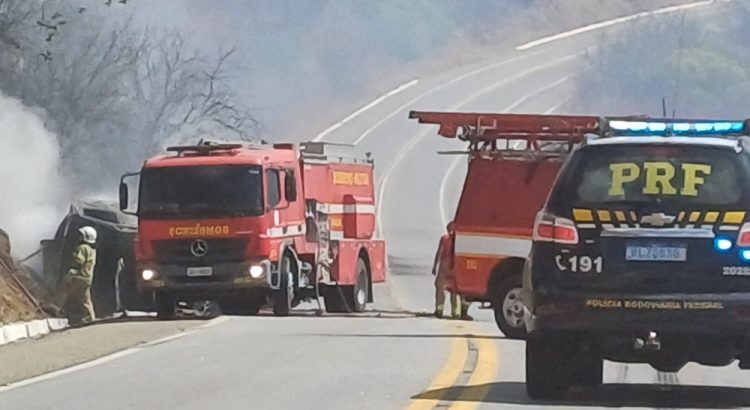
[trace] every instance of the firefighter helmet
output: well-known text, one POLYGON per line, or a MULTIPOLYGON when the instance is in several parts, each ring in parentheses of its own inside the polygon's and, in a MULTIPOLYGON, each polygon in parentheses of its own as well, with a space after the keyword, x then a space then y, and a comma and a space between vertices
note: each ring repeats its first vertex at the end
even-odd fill
POLYGON ((82 237, 83 241, 89 244, 95 244, 95 243, 97 239, 97 232, 93 227, 89 226, 84 226, 79 229, 79 231, 82 237))

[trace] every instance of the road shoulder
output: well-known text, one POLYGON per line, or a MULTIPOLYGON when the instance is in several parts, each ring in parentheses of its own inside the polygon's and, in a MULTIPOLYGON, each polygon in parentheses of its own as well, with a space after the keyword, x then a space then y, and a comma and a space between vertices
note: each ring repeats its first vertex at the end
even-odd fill
POLYGON ((140 319, 93 325, 51 334, 40 339, 21 341, 0 347, 0 386, 6 385, 80 364, 148 342, 179 334, 207 322, 203 320, 182 320, 165 322, 151 319, 140 319))

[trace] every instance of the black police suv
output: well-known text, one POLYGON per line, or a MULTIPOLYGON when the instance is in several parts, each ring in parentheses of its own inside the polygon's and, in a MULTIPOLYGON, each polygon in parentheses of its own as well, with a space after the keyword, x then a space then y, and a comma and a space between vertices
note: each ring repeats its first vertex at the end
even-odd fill
MULTIPOLYGON (((602 383, 603 360, 631 363, 647 363, 662 372, 676 372, 689 361, 711 366, 726 366, 738 359, 740 368, 750 368, 750 159, 750 140, 746 137, 688 136, 624 136, 594 139, 583 144, 569 155, 544 207, 535 221, 532 250, 524 272, 524 295, 529 335, 526 344, 526 378, 528 395, 538 399, 561 397, 573 386, 592 387, 602 383)), ((710 130, 710 125, 698 124, 698 130, 710 130)), ((727 129, 722 122, 716 128, 727 129)))

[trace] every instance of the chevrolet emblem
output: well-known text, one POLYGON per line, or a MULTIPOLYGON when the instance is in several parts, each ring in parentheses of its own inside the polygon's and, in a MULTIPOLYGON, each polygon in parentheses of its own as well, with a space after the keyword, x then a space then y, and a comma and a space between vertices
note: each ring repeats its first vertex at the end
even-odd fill
POLYGON ((668 215, 662 213, 654 213, 649 215, 641 217, 641 224, 645 224, 657 227, 661 227, 672 224, 677 217, 668 215))

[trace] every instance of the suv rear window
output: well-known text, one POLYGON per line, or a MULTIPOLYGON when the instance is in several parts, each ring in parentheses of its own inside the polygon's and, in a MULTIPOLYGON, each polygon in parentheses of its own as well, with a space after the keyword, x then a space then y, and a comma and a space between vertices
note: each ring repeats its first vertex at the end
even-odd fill
POLYGON ((739 155, 730 149, 700 146, 628 144, 624 145, 590 146, 581 150, 575 156, 558 186, 558 198, 570 204, 595 206, 610 203, 636 205, 668 204, 684 207, 707 205, 730 205, 741 201, 744 182, 739 155))

